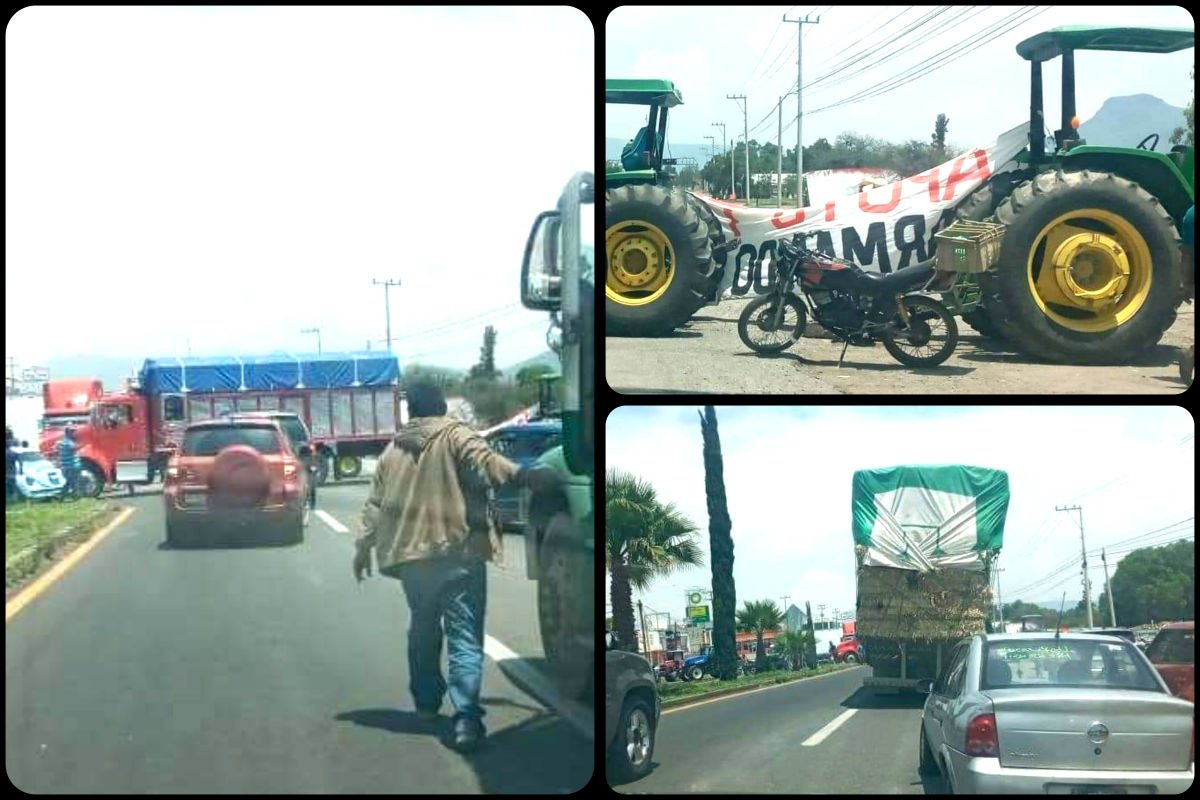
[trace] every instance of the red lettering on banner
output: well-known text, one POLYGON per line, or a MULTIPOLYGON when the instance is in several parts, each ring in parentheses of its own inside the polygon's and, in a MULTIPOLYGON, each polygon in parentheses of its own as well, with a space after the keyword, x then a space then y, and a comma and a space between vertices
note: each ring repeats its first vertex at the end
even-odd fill
POLYGON ((977 150, 971 154, 962 156, 955 160, 946 183, 946 189, 942 198, 943 202, 953 199, 956 185, 965 180, 977 178, 981 181, 987 180, 991 175, 987 152, 983 150, 977 150), (973 166, 967 166, 967 160, 973 156, 975 162, 973 166))
POLYGON ((902 181, 898 181, 892 184, 892 196, 889 202, 881 205, 874 205, 869 203, 867 197, 867 192, 863 191, 858 194, 858 204, 861 211, 875 213, 888 213, 893 211, 898 205, 901 197, 902 181))
POLYGON ((732 234, 734 238, 740 238, 741 234, 735 217, 731 208, 726 207, 722 209, 724 214, 730 222, 732 234))
POLYGON ((909 180, 915 183, 928 183, 930 202, 937 204, 940 185, 938 180, 939 168, 935 167, 926 171, 910 177, 909 180))
POLYGON ((825 206, 825 215, 824 220, 827 222, 832 222, 835 218, 835 202, 827 202, 825 206))
POLYGON ((776 212, 772 215, 771 222, 772 226, 777 230, 783 229, 801 223, 805 221, 805 209, 798 209, 794 214, 790 221, 783 221, 782 216, 782 212, 776 212))

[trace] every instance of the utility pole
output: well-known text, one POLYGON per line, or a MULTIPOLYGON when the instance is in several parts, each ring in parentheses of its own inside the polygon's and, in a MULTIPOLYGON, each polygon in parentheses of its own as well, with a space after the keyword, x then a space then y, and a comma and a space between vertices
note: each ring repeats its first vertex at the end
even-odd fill
POLYGON ((1003 606, 1000 585, 1000 575, 1005 569, 997 567, 993 570, 996 574, 996 581, 997 601, 999 632, 1004 632, 1003 606))
MULTIPOLYGON (((712 126, 722 128, 722 154, 727 155, 725 123, 720 123, 714 122, 712 126)), ((732 159, 730 159, 731 171, 731 192, 733 185, 733 176, 732 159)))
POLYGON ((702 138, 709 140, 710 146, 710 159, 715 155, 715 136, 707 135, 702 138))
POLYGON ((1087 623, 1088 627, 1093 627, 1093 619, 1091 602, 1090 597, 1090 582, 1087 569, 1086 550, 1084 542, 1084 530, 1082 520, 1082 508, 1076 505, 1074 506, 1056 506, 1056 511, 1065 512, 1069 512, 1073 511, 1078 512, 1078 522, 1081 536, 1081 540, 1084 599, 1087 613, 1087 623))
POLYGON ((389 290, 391 286, 400 286, 401 282, 399 279, 386 279, 381 281, 377 279, 372 280, 373 285, 383 285, 385 292, 385 306, 387 343, 388 353, 391 354, 392 350, 392 338, 390 324, 390 311, 389 290))
POLYGON ((782 102, 786 97, 797 92, 792 91, 779 98, 778 111, 777 152, 777 206, 782 207, 782 133, 782 102))
POLYGON ((802 33, 804 24, 819 24, 819 16, 814 20, 809 20, 807 14, 803 20, 789 20, 785 14, 782 21, 798 24, 797 79, 796 91, 798 104, 797 115, 797 208, 804 207, 803 196, 803 183, 802 128, 802 33))
POLYGON ((311 328, 306 328, 299 331, 303 334, 313 333, 317 336, 318 350, 318 354, 321 354, 322 351, 321 346, 321 342, 320 331, 319 327, 315 327, 311 328))
POLYGON ((745 198, 748 205, 750 194, 750 169, 749 154, 748 131, 748 119, 745 95, 727 95, 727 99, 732 99, 739 102, 743 111, 744 123, 745 150, 746 172, 745 182, 746 192, 745 198))
POLYGON ((641 650, 636 649, 636 642, 634 652, 640 652, 643 654, 649 653, 649 647, 648 632, 646 628, 645 617, 642 600, 637 601, 639 616, 641 621, 642 639, 643 642, 641 650))
POLYGON ((1104 566, 1105 584, 1110 610, 1110 623, 1114 628, 1117 625, 1112 591, 1107 569, 1107 564, 1104 550, 1102 547, 1102 562, 1104 566))

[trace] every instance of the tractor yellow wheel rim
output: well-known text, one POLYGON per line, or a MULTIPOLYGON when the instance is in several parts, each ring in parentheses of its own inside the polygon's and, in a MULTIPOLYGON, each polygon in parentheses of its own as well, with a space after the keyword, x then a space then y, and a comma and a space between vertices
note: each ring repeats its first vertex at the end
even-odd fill
POLYGON ((1028 268, 1029 288, 1036 303, 1047 317, 1065 328, 1084 333, 1095 333, 1113 329, 1131 320, 1145 304, 1152 284, 1153 273, 1149 247, 1134 225, 1118 214, 1100 209, 1088 208, 1073 211, 1055 218, 1039 232, 1029 257, 1028 268))
POLYGON ((606 234, 607 269, 606 296, 615 302, 629 306, 647 305, 656 301, 667 291, 674 277, 676 260, 674 250, 669 239, 657 226, 641 220, 626 220, 608 227, 606 234))

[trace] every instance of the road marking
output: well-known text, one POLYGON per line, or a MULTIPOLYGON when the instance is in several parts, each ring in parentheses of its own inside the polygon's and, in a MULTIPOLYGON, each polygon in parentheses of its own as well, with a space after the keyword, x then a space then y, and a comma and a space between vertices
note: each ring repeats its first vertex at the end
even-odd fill
POLYGON ((315 510, 315 514, 327 525, 336 532, 342 534, 350 533, 349 529, 329 514, 323 510, 315 510))
POLYGON ((69 571, 117 527, 128 519, 136 510, 132 507, 126 507, 107 525, 77 547, 68 555, 45 573, 32 581, 6 602, 6 624, 30 603, 48 589, 52 584, 69 571))
POLYGON ((485 634, 484 639, 484 651, 488 657, 502 667, 502 671, 568 723, 582 736, 590 741, 594 740, 595 731, 594 712, 583 705, 560 694, 546 675, 531 666, 526 657, 521 656, 493 637, 485 634))
POLYGON ((848 709, 802 743, 802 746, 816 746, 820 744, 855 714, 857 709, 848 709))

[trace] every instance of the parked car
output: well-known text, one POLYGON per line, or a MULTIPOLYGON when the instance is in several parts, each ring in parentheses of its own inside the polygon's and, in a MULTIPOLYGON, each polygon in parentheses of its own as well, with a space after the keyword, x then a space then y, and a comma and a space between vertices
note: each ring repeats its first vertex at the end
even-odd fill
MULTIPOLYGON (((488 435, 487 440, 493 449, 523 467, 531 465, 541 455, 561 442, 562 428, 561 420, 552 419, 512 425, 500 428, 488 435)), ((526 522, 525 491, 513 484, 508 484, 495 491, 495 500, 502 527, 523 529, 526 522)))
POLYGON ((23 499, 33 500, 60 497, 65 487, 65 479, 60 469, 41 454, 38 450, 26 447, 14 447, 13 450, 17 457, 15 483, 17 491, 23 499))
POLYGON ((1173 694, 1194 703, 1194 621, 1167 623, 1161 628, 1145 651, 1147 657, 1165 681, 1173 694))
POLYGON ((955 645, 936 681, 921 680, 919 689, 927 693, 919 734, 919 770, 926 775, 940 773, 950 793, 1182 793, 1194 779, 1193 704, 1172 696, 1166 684, 1139 648, 1123 638, 1074 632, 1057 636, 1052 633, 978 634, 955 645))
POLYGON ((605 684, 606 690, 605 724, 606 770, 610 783, 621 783, 639 779, 649 772, 661 710, 661 704, 656 689, 655 678, 649 662, 641 655, 617 649, 617 638, 609 631, 606 636, 605 684))
POLYGON ((225 418, 188 424, 180 450, 169 460, 163 494, 166 513, 166 539, 171 545, 211 537, 232 537, 238 541, 258 538, 266 530, 290 542, 302 542, 308 516, 307 479, 301 458, 311 456, 311 452, 294 452, 280 425, 272 419, 241 419, 225 418))

